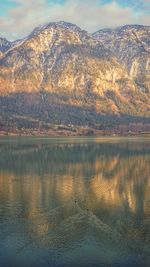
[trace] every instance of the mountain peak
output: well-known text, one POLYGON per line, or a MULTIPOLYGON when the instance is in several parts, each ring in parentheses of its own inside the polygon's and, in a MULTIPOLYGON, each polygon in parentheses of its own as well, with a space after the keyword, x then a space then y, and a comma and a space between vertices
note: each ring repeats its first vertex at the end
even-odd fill
POLYGON ((150 28, 149 26, 147 26, 136 24, 126 24, 128 25, 121 26, 116 28, 116 30, 127 30, 134 29, 138 30, 142 29, 146 29, 150 28))
POLYGON ((53 28, 61 28, 69 31, 76 32, 83 32, 87 33, 87 32, 83 30, 75 24, 73 24, 69 22, 61 21, 57 21, 59 22, 50 22, 46 24, 42 25, 40 25, 33 30, 29 36, 31 37, 32 35, 32 37, 37 35, 41 32, 45 30, 47 30, 53 28))
POLYGON ((118 32, 124 32, 132 30, 149 30, 150 28, 150 26, 147 26, 135 24, 128 24, 126 25, 113 28, 104 28, 99 30, 94 33, 93 32, 93 36, 95 36, 100 33, 102 32, 103 33, 110 33, 115 32, 113 33, 118 32))
POLYGON ((63 21, 59 21, 55 23, 55 25, 68 29, 80 30, 81 32, 81 28, 75 24, 69 22, 63 21))

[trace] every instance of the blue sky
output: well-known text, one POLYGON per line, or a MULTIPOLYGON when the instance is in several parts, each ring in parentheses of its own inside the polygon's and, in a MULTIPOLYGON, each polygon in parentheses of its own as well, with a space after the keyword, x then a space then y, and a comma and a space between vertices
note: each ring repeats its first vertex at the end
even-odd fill
POLYGON ((126 24, 139 24, 150 25, 150 0, 82 0, 0 0, 0 36, 5 36, 9 39, 15 39, 26 36, 36 26, 52 21, 57 21, 62 20, 71 22, 76 24, 89 32, 93 32, 101 28, 110 27, 115 27, 120 26, 126 24))

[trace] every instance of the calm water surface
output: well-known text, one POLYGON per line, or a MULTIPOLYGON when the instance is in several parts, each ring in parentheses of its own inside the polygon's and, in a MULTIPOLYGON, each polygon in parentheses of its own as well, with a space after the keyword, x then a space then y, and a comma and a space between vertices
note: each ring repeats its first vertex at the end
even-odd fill
POLYGON ((150 139, 120 139, 114 138, 110 139, 92 138, 50 138, 0 138, 0 267, 6 267, 97 267, 150 267, 150 139))

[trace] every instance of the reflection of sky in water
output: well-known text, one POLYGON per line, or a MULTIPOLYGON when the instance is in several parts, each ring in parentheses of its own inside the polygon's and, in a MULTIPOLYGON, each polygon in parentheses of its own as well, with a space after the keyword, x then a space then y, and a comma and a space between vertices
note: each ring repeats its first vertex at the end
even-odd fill
POLYGON ((149 262, 150 236, 150 199, 149 195, 150 189, 150 147, 148 142, 137 141, 131 142, 94 142, 88 141, 83 143, 67 143, 65 138, 65 142, 45 143, 41 140, 36 142, 24 142, 20 144, 13 142, 1 142, 0 147, 0 237, 0 257, 4 263, 6 253, 10 262, 17 261, 18 266, 60 266, 143 266, 148 266, 149 262))

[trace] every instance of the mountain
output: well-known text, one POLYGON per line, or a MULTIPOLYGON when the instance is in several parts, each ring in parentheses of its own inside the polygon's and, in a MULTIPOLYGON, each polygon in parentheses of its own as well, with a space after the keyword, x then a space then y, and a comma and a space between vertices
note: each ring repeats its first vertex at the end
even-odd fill
POLYGON ((79 97, 85 97, 88 93, 92 94, 103 95, 107 88, 112 87, 119 87, 113 81, 116 79, 126 79, 126 73, 124 69, 104 46, 100 42, 95 40, 87 33, 76 26, 68 23, 61 22, 59 23, 51 23, 41 27, 36 28, 23 42, 9 50, 5 54, 1 61, 1 79, 4 83, 0 89, 1 94, 4 94, 14 92, 38 92, 42 89, 48 92, 71 95, 73 94, 79 97))
POLYGON ((150 26, 132 25, 127 25, 122 27, 119 27, 113 30, 111 29, 104 29, 97 32, 93 34, 93 38, 94 37, 102 42, 106 48, 110 50, 118 59, 124 66, 127 70, 129 75, 141 88, 141 90, 150 92, 150 26))
MULTIPOLYGON (((62 22, 51 23, 35 28, 30 35, 23 39, 15 42, 8 48, 4 50, 0 60, 0 95, 1 129, 8 127, 24 128, 37 127, 41 125, 64 125, 88 126, 101 128, 106 127, 113 127, 116 123, 139 122, 149 123, 150 106, 149 101, 149 88, 147 84, 148 76, 143 76, 144 81, 136 81, 135 76, 129 72, 128 65, 123 63, 123 59, 115 53, 115 48, 110 47, 109 43, 106 39, 114 35, 113 40, 117 42, 116 36, 120 35, 121 44, 125 38, 123 32, 128 30, 128 25, 126 30, 120 28, 113 31, 109 30, 102 30, 92 35, 73 24, 60 21, 62 22), (117 34, 112 32, 117 31, 117 34)), ((144 39, 136 40, 133 45, 133 51, 138 50, 139 42, 147 43, 146 34, 144 39)), ((127 44, 123 44, 119 46, 125 49, 127 44)), ((143 57, 145 58, 148 52, 145 51, 143 57)), ((130 62, 130 55, 128 57, 130 62)))

